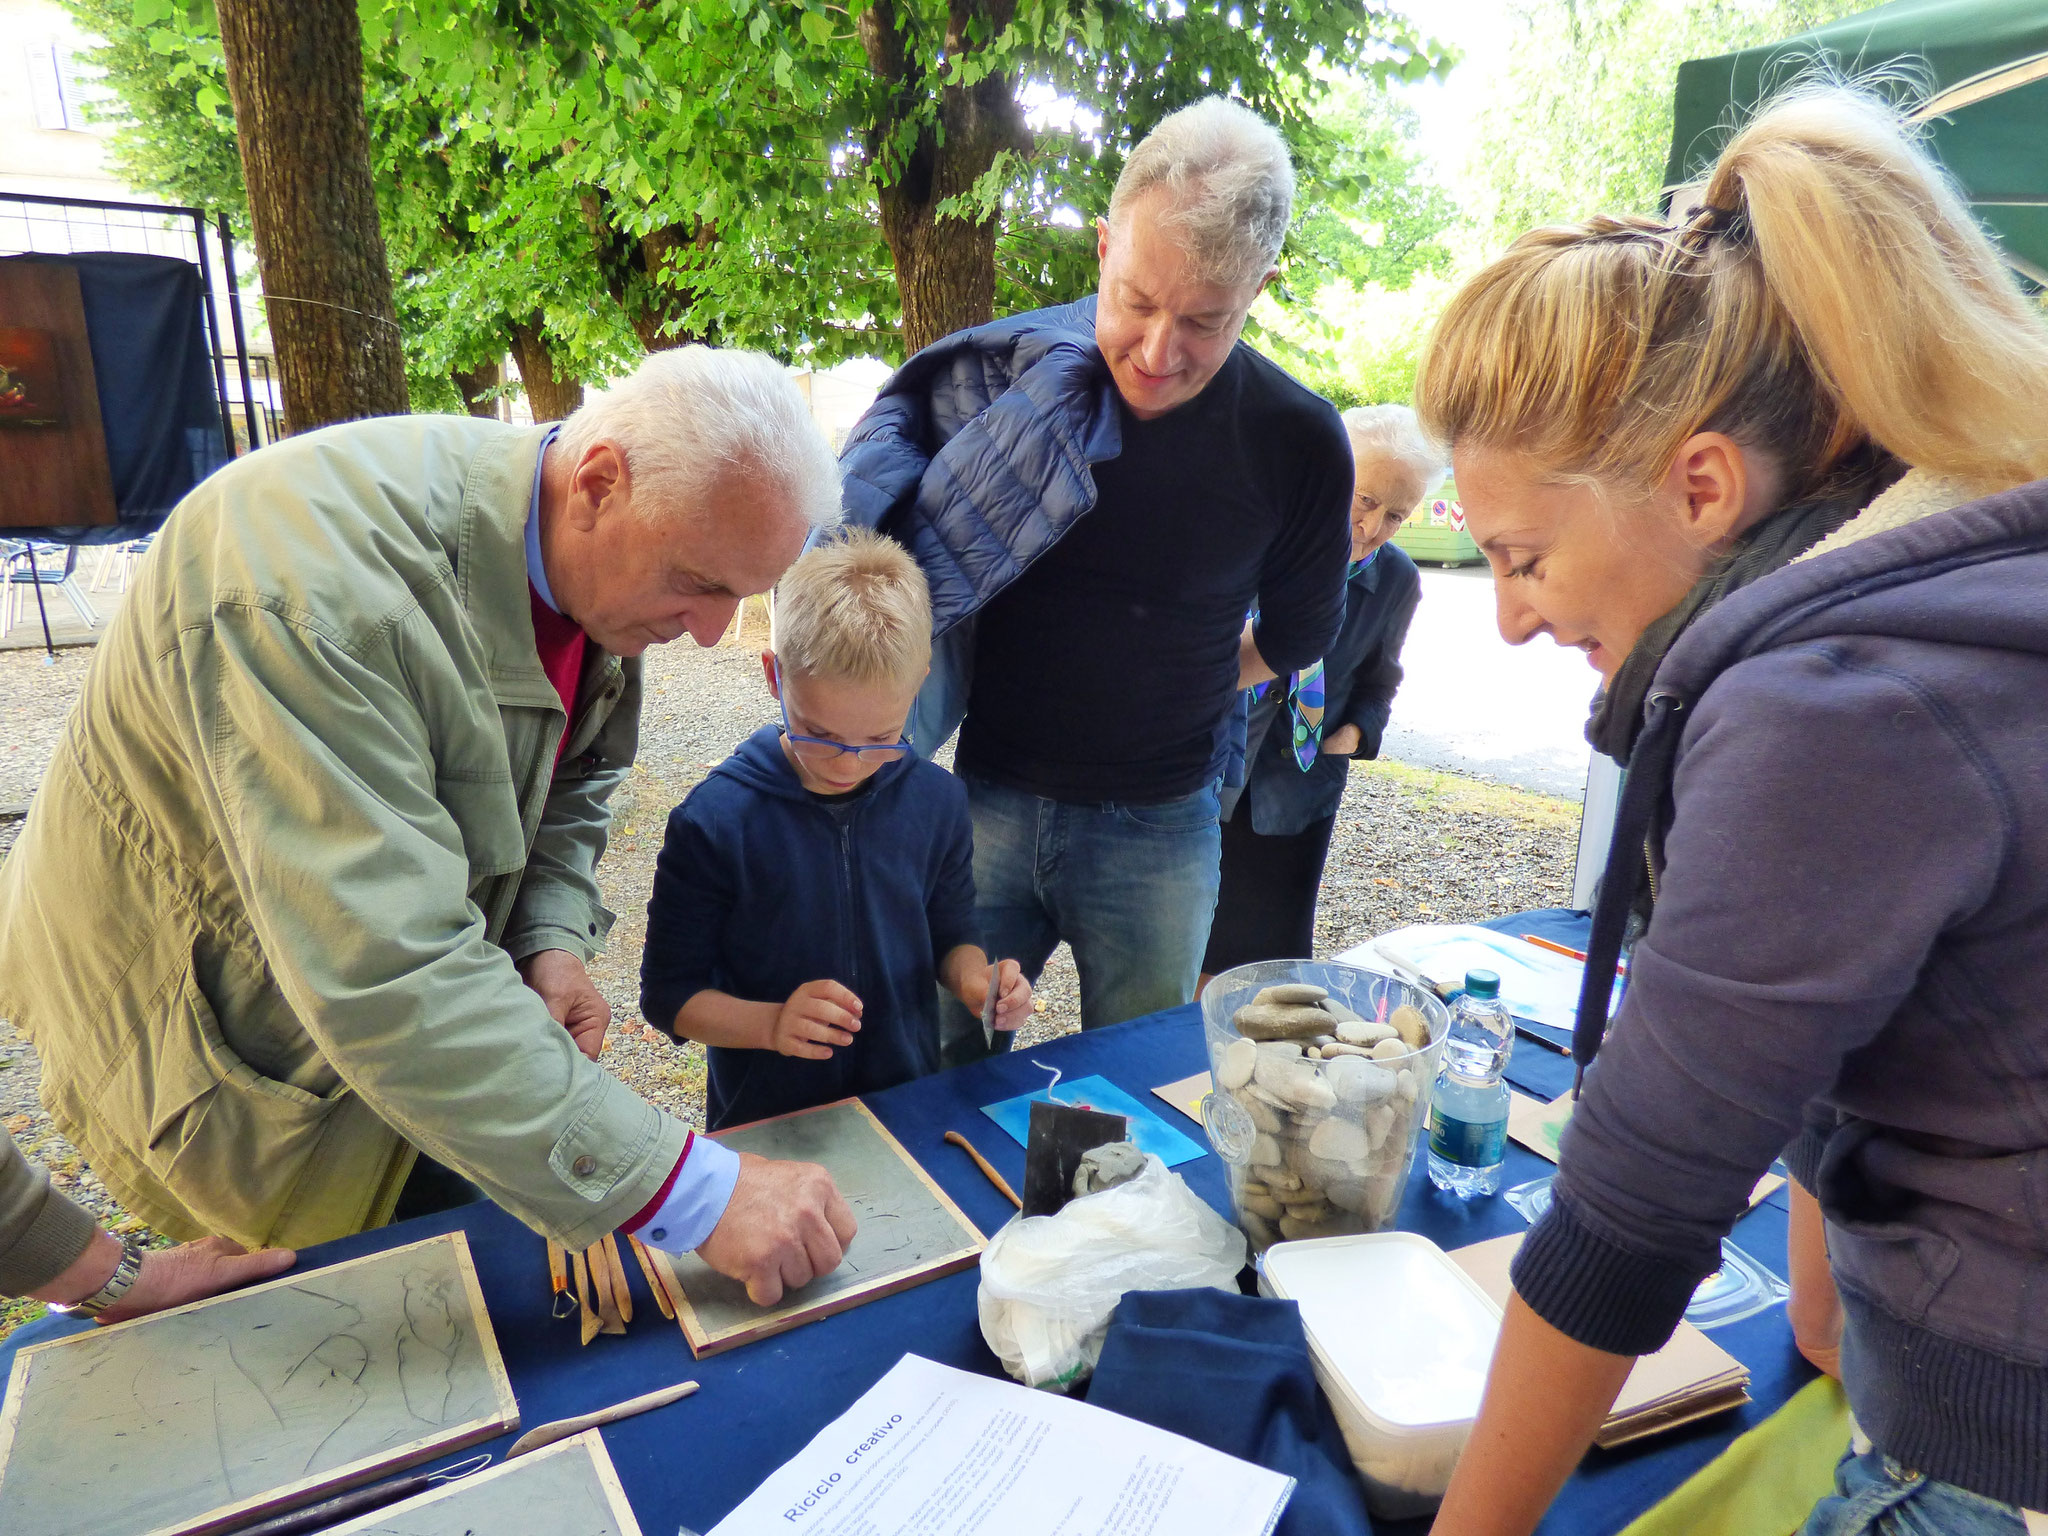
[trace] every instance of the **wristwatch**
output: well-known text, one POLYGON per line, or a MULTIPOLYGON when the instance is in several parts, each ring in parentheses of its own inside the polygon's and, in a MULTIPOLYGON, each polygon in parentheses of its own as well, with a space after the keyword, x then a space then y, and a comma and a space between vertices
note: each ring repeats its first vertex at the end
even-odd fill
POLYGON ((92 1295, 78 1302, 69 1304, 48 1303, 48 1311, 62 1316, 92 1319, 115 1305, 127 1292, 138 1278, 145 1249, 132 1239, 123 1239, 121 1258, 107 1281, 92 1295))

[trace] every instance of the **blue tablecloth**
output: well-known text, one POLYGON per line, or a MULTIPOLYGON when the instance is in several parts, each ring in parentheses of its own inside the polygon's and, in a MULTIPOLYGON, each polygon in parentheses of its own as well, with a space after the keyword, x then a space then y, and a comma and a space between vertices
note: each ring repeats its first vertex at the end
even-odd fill
MULTIPOLYGON (((693 1361, 679 1329, 661 1318, 630 1262, 636 1317, 628 1333, 579 1347, 574 1320, 553 1321, 543 1240, 494 1205, 482 1203, 307 1249, 301 1271, 451 1230, 467 1232, 488 1307, 526 1427, 586 1412, 681 1379, 699 1379, 703 1391, 680 1404, 609 1427, 602 1432, 646 1536, 707 1530, 908 1352, 997 1376, 1001 1369, 978 1333, 974 1269, 700 1362, 693 1361)), ((1149 1103, 1149 1089, 1207 1069, 1198 1010, 1192 1006, 1054 1042, 914 1082, 868 1098, 871 1109, 984 1231, 993 1234, 1013 1210, 960 1150, 942 1142, 946 1130, 964 1132, 1015 1187, 1022 1184, 1023 1152, 979 1113, 982 1105, 1044 1085, 1041 1060, 1072 1079, 1097 1072, 1149 1103)), ((1712 1335, 1751 1368, 1753 1402, 1741 1410, 1615 1453, 1593 1452, 1540 1528, 1553 1536, 1600 1536, 1620 1529, 1775 1409, 1814 1374, 1796 1354, 1781 1307, 1712 1335)), ((1524 1229, 1521 1218, 1498 1197, 1465 1205, 1432 1189, 1419 1156, 1398 1224, 1449 1248, 1524 1229)), ((1735 1237, 1751 1254, 1784 1274, 1787 1213, 1768 1201, 1744 1219, 1735 1237)), ((1508 1075, 1526 1090, 1550 1099, 1570 1086, 1570 1064, 1564 1057, 1524 1044, 1515 1053, 1508 1075)), ((1210 1154, 1178 1169, 1198 1193, 1227 1211, 1223 1164, 1210 1154)), ((1552 1165, 1510 1144, 1506 1186, 1543 1175, 1552 1165)), ((32 1342, 70 1325, 36 1323, 16 1337, 32 1342)), ((1421 1533, 1427 1522, 1379 1526, 1384 1536, 1421 1533)), ((0 1346, 0 1382, 13 1352, 0 1346)), ((481 1447, 502 1454, 511 1436, 481 1447)))

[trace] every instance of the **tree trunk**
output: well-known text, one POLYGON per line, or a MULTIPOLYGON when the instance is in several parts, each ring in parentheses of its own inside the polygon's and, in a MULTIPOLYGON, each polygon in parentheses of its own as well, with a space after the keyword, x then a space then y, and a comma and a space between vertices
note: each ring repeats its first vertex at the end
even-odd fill
POLYGON ((363 68, 360 20, 355 0, 218 0, 217 13, 268 319, 280 371, 287 431, 297 432, 344 420, 409 410, 403 352, 371 177, 362 90, 363 68))
POLYGON ((580 196, 584 217, 597 248, 599 268, 609 294, 619 303, 642 346, 650 353, 693 344, 716 344, 711 327, 691 328, 682 323, 698 293, 686 275, 680 283, 662 282, 662 276, 687 252, 709 250, 718 241, 717 225, 703 221, 661 227, 638 237, 624 232, 613 219, 610 201, 602 191, 587 188, 580 196))
POLYGON ((470 416, 497 420, 501 409, 499 397, 493 393, 502 383, 502 365, 495 360, 470 370, 457 369, 452 371, 451 378, 470 416))
MULTIPOLYGON (((898 124, 931 84, 920 61, 907 51, 897 27, 893 0, 875 0, 859 19, 858 30, 873 73, 894 86, 895 110, 887 111, 869 138, 869 154, 877 169, 881 228, 892 254, 902 308, 902 333, 906 353, 912 353, 949 333, 993 319, 997 219, 939 218, 935 209, 946 199, 969 192, 1005 149, 1029 156, 1034 143, 1015 100, 1013 78, 993 73, 971 87, 939 85, 939 129, 924 128, 902 166, 885 161, 898 124)), ((1015 0, 953 0, 944 57, 955 61, 975 50, 974 36, 993 37, 1010 23, 1015 0)))
POLYGON ((580 378, 557 376, 551 352, 541 328, 541 316, 537 313, 529 323, 515 323, 511 329, 511 350, 520 373, 532 416, 536 422, 563 420, 583 403, 584 389, 580 378))

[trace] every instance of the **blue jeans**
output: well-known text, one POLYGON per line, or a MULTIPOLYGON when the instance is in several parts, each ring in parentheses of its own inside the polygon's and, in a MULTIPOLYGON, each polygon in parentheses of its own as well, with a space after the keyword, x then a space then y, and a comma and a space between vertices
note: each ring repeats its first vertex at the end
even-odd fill
POLYGON ((1874 1449, 1859 1455, 1853 1450, 1837 1465, 1835 1493, 1818 1501, 1798 1536, 2008 1536, 2025 1536, 2024 1518, 2017 1508, 1985 1498, 1953 1484, 1931 1480, 1874 1449))
MULTIPOLYGON (((1083 1028, 1100 1027, 1187 1003, 1193 995, 1217 897, 1221 845, 1218 785, 1208 786, 1180 799, 1153 805, 1063 803, 964 776, 972 816, 978 925, 991 960, 1015 959, 1035 986, 1052 951, 1063 938, 1071 946, 1079 974, 1083 1028)), ((948 997, 941 1026, 942 1062, 951 1067, 988 1055, 980 1022, 948 997)), ((1008 1050, 1010 1035, 998 1034, 995 1050, 1008 1050)))

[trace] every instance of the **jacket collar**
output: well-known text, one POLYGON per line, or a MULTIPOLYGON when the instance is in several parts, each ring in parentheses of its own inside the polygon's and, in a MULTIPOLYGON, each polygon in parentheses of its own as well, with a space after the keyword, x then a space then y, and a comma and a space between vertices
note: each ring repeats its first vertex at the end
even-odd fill
POLYGON ((536 464, 552 423, 492 436, 471 462, 462 504, 456 563, 457 591, 481 645, 494 696, 500 704, 558 709, 561 703, 539 662, 536 636, 532 623, 526 563, 525 531, 536 464))

